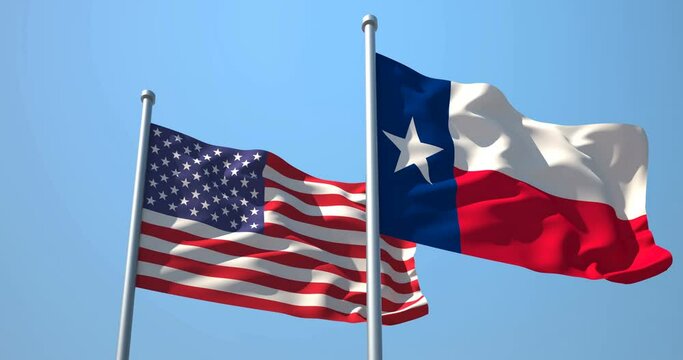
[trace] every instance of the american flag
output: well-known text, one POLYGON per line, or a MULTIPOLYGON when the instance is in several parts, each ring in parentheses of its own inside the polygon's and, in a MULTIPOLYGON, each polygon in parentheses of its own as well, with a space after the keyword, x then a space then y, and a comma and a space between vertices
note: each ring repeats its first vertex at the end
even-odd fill
MULTIPOLYGON (((322 180, 303 173, 273 154, 262 150, 240 150, 207 144, 173 130, 152 124, 150 133, 136 286, 141 288, 219 303, 278 312, 300 317, 353 322, 366 321, 365 188, 364 183, 346 183, 322 180)), ((415 244, 383 236, 381 247, 382 319, 384 324, 396 324, 424 316, 428 310, 426 299, 420 291, 414 263, 415 244)))

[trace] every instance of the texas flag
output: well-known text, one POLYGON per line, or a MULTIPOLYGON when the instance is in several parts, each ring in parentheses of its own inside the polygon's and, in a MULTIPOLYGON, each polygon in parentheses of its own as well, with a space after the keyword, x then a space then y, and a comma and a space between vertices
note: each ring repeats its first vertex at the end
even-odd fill
POLYGON ((381 234, 464 254, 521 266, 537 271, 626 283, 641 281, 665 271, 672 263, 671 253, 655 244, 647 222, 645 204, 648 148, 646 136, 640 127, 621 124, 600 124, 565 126, 535 121, 517 112, 498 89, 488 84, 466 84, 428 78, 401 64, 381 55, 377 55, 377 79, 380 227, 381 234))

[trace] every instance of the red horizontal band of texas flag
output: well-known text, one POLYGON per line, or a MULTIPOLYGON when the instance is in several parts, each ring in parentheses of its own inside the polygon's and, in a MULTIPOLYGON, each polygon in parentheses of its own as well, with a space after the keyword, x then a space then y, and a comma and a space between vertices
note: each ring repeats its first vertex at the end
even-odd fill
POLYGON ((548 194, 530 185, 495 171, 477 171, 469 172, 454 169, 458 189, 456 201, 461 232, 461 253, 469 255, 526 267, 538 271, 597 279, 603 278, 620 283, 631 283, 657 275, 669 267, 672 260, 670 253, 655 244, 652 234, 648 228, 646 215, 630 220, 623 220, 616 217, 615 212, 610 206, 595 202, 570 200, 548 194))

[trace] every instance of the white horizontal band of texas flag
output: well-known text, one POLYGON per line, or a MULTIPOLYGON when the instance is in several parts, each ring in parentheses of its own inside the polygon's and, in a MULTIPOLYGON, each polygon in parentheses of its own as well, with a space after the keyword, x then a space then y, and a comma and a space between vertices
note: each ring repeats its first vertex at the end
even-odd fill
POLYGON ((648 148, 644 132, 636 126, 620 124, 597 124, 577 126, 563 126, 535 121, 517 112, 498 89, 488 84, 466 84, 428 78, 397 62, 377 54, 377 77, 380 225, 382 234, 465 254, 526 267, 534 270, 625 283, 640 281, 663 272, 672 262, 671 253, 655 244, 647 222, 645 203, 648 148))
MULTIPOLYGON (((136 285, 146 289, 220 303, 283 313, 295 316, 351 322, 365 322, 366 311, 365 187, 363 183, 346 183, 322 180, 303 173, 273 154, 262 150, 240 150, 207 144, 173 130, 151 124, 136 285)), ((425 315, 428 311, 427 302, 420 290, 414 263, 415 244, 383 236, 381 246, 382 320, 384 324, 397 324, 425 315)))

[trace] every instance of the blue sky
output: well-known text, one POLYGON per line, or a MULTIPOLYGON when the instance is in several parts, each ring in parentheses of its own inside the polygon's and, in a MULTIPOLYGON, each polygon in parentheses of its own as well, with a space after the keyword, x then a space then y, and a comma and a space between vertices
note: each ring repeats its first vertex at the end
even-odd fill
MULTIPOLYGON (((519 111, 535 119, 562 124, 623 121, 644 127, 651 143, 647 210, 657 243, 673 252, 674 264, 666 273, 638 284, 624 285, 544 274, 419 246, 417 267, 423 290, 430 302, 430 314, 420 320, 384 329, 385 359, 683 359, 683 272, 677 262, 683 248, 677 228, 683 208, 680 105, 683 55, 683 5, 675 1, 495 1, 345 2, 335 5, 318 2, 170 2, 166 1, 64 2, 26 0, 0 3, 0 130, 1 176, 0 270, 4 273, 0 302, 0 359, 97 359, 114 357, 133 182, 141 89, 150 88, 158 94, 153 121, 211 143, 240 148, 267 148, 313 176, 348 181, 364 181, 364 88, 362 16, 370 12, 378 16, 377 50, 429 76, 463 82, 490 82, 499 87, 519 111)), ((137 291, 131 356, 135 359, 233 358, 357 359, 365 357, 365 326, 303 319, 272 313, 226 306, 141 290, 137 291)))

